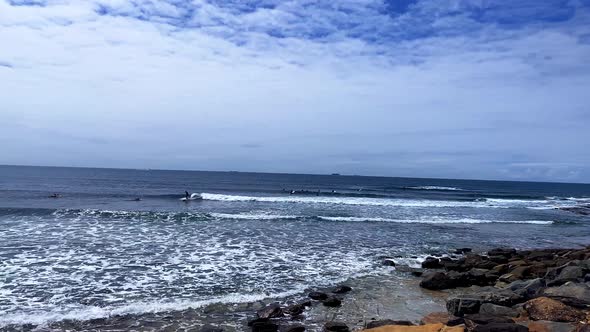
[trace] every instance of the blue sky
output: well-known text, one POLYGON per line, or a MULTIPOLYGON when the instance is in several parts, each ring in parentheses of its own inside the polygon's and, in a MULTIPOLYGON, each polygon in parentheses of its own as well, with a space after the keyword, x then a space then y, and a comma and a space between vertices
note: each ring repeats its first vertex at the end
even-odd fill
POLYGON ((405 176, 590 182, 590 0, 511 0, 344 0, 340 1, 136 0, 0 0, 0 164, 14 164, 318 173, 335 173, 405 176))

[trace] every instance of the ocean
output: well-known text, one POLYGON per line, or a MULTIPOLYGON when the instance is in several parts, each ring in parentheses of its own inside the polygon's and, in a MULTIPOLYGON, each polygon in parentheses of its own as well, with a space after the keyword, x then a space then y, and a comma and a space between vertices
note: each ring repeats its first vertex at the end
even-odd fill
POLYGON ((119 316, 140 317, 162 313, 186 313, 216 304, 230 311, 237 331, 245 319, 236 308, 268 299, 287 299, 303 295, 313 287, 326 287, 357 278, 396 274, 395 269, 381 265, 382 256, 396 257, 396 261, 414 265, 427 255, 449 252, 458 247, 471 247, 478 251, 501 246, 521 248, 558 247, 576 247, 590 244, 590 217, 558 209, 590 203, 590 185, 573 184, 321 175, 40 167, 0 166, 0 328, 50 326, 70 320, 88 321, 119 316), (203 200, 181 201, 185 191, 201 194, 203 200))

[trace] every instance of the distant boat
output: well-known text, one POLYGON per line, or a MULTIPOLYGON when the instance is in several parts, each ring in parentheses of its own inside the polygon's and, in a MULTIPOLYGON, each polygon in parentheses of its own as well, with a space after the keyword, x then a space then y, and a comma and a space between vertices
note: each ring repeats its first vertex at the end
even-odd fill
POLYGON ((338 173, 333 173, 330 175, 335 176, 340 176, 340 174, 338 173))

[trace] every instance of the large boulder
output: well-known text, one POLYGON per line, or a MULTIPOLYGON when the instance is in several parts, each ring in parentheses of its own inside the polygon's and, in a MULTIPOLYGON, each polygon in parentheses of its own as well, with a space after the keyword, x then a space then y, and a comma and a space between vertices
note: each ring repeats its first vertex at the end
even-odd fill
POLYGON ((531 299, 538 296, 542 292, 545 287, 545 283, 544 279, 536 278, 537 279, 525 280, 518 280, 513 282, 506 286, 506 288, 511 290, 516 294, 520 296, 525 300, 531 299))
POLYGON ((488 256, 503 256, 507 258, 509 258, 515 255, 516 253, 516 249, 512 248, 497 248, 488 251, 488 256))
POLYGON ((284 316, 283 311, 279 303, 272 303, 264 308, 257 311, 257 313, 258 317, 263 319, 270 318, 275 318, 282 317, 284 316))
POLYGON ((465 315, 464 318, 465 322, 469 321, 475 324, 468 324, 471 325, 478 325, 502 323, 514 323, 514 320, 511 319, 506 317, 488 315, 480 314, 474 314, 470 315, 465 315))
POLYGON ((459 295, 457 296, 451 297, 447 300, 446 305, 447 310, 450 315, 454 316, 461 317, 468 314, 474 314, 478 313, 482 304, 484 300, 483 296, 465 295, 459 295))
POLYGON ((585 318, 585 314, 579 310, 572 307, 568 306, 563 303, 556 300, 545 297, 538 297, 540 298, 532 299, 525 303, 524 308, 527 312, 531 320, 544 320, 560 322, 577 322, 582 320, 585 318))
POLYGON ((420 283, 420 287, 427 289, 434 290, 440 290, 447 289, 455 287, 455 280, 449 276, 449 274, 442 272, 431 272, 424 274, 423 279, 420 283))
POLYGON ((430 257, 429 255, 421 264, 422 268, 429 269, 436 269, 444 267, 442 266, 440 260, 434 257, 430 257))
POLYGON ((585 275, 585 271, 582 267, 578 266, 566 266, 561 268, 558 275, 548 282, 548 286, 559 286, 571 281, 577 281, 583 279, 584 275, 585 275))
POLYGON ((551 298, 558 300, 568 305, 579 307, 585 307, 590 306, 590 288, 588 285, 581 283, 565 283, 567 284, 557 287, 551 287, 543 290, 542 295, 551 298))
POLYGON ((496 305, 491 303, 483 303, 480 307, 479 314, 490 316, 516 317, 519 315, 518 311, 510 307, 496 305))
POLYGON ((292 324, 294 325, 289 325, 280 327, 280 332, 303 332, 307 329, 302 325, 298 324, 292 324))
POLYGON ((528 324, 529 331, 532 332, 576 332, 576 326, 571 323, 562 322, 540 321, 533 321, 528 324))

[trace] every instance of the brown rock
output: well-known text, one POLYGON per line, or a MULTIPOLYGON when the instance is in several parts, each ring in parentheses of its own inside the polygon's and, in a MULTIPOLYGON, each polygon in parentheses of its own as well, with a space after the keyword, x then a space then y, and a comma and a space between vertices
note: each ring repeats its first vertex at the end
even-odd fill
POLYGON ((390 325, 384 326, 366 330, 364 331, 377 332, 463 332, 464 330, 463 326, 448 327, 441 323, 437 324, 429 324, 417 326, 412 326, 390 325))
POLYGON ((540 321, 536 321, 528 323, 529 332, 573 332, 576 330, 576 326, 574 324, 562 322, 540 321))
POLYGON ((582 320, 585 318, 585 314, 577 309, 566 305, 559 301, 544 297, 539 297, 525 303, 524 308, 532 320, 543 320, 559 322, 577 322, 582 320))
POLYGON ((445 324, 447 322, 452 318, 454 318, 455 317, 450 315, 446 312, 433 312, 423 317, 420 321, 421 324, 432 324, 441 323, 445 324))

